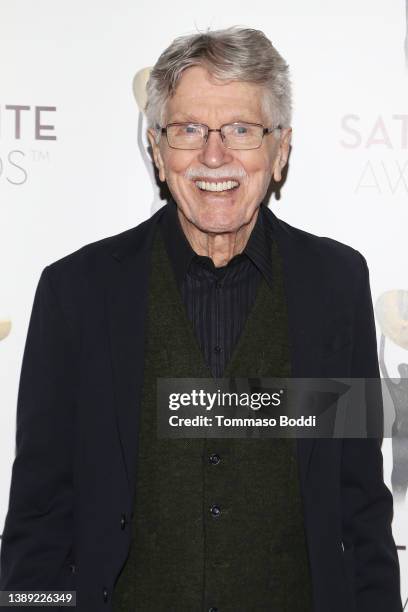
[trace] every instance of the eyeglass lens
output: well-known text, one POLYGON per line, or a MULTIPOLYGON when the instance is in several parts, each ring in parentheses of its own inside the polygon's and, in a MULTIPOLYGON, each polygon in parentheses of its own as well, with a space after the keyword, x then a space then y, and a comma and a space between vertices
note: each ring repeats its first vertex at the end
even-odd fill
MULTIPOLYGON (((261 145, 263 136, 263 126, 241 123, 235 123, 222 126, 222 135, 224 144, 227 148, 240 149, 245 149, 256 148, 261 145)), ((167 137, 170 146, 183 149, 197 149, 203 147, 208 137, 207 127, 199 124, 175 124, 167 126, 167 137)))

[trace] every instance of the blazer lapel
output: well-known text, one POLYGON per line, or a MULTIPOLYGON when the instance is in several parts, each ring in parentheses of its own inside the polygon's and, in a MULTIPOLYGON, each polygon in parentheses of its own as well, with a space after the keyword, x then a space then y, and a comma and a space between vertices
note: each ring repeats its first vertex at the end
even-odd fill
POLYGON ((112 261, 107 279, 106 292, 106 303, 114 383, 116 420, 131 499, 133 498, 136 475, 138 444, 138 431, 142 389, 143 385, 144 349, 151 245, 157 223, 163 212, 163 207, 142 224, 130 230, 111 250, 112 261))
MULTIPOLYGON (((264 214, 268 220, 283 260, 284 272, 284 279, 288 308, 289 334, 291 347, 292 377, 297 378, 322 377, 322 348, 324 340, 323 323, 325 319, 325 306, 327 299, 324 292, 324 286, 319 271, 321 264, 317 253, 312 253, 307 249, 302 247, 302 233, 297 230, 296 235, 289 225, 279 220, 267 206, 264 214)), ((297 438, 297 447, 299 466, 302 484, 305 485, 309 469, 311 456, 315 443, 315 438, 297 438)))

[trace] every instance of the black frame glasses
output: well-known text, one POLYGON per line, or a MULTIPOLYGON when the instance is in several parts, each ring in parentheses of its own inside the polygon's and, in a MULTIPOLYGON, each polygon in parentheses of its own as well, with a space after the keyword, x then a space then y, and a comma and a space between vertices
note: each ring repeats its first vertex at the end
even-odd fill
POLYGON ((207 143, 210 132, 219 132, 223 143, 225 147, 234 150, 253 150, 261 147, 265 134, 269 134, 278 129, 282 129, 280 125, 274 126, 269 128, 265 127, 261 124, 248 122, 236 122, 224 124, 219 128, 210 128, 206 124, 190 122, 174 122, 167 124, 164 128, 157 124, 156 129, 162 134, 166 134, 166 136, 169 147, 180 150, 198 150, 203 148, 207 143), (225 128, 236 125, 251 126, 256 126, 263 129, 259 145, 248 147, 232 147, 225 144, 226 138, 224 130, 225 128), (186 147, 175 146, 170 142, 167 130, 173 126, 188 126, 201 127, 205 128, 205 132, 204 137, 200 146, 186 147))

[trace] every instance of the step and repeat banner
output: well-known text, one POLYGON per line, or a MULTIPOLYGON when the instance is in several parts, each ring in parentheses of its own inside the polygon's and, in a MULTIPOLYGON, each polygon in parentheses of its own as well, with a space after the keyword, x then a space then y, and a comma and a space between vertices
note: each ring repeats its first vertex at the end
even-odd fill
MULTIPOLYGON (((0 13, 0 532, 6 515, 15 437, 16 402, 21 363, 34 292, 43 267, 88 243, 135 226, 162 206, 146 144, 146 121, 143 114, 144 90, 149 68, 177 35, 237 25, 262 29, 290 65, 294 97, 293 138, 287 179, 278 199, 274 197, 269 204, 278 217, 309 232, 339 240, 359 250, 367 258, 376 317, 381 374, 392 379, 387 386, 398 421, 408 428, 408 75, 407 0, 338 0, 328 3, 323 0, 300 1, 253 0, 249 6, 210 0, 198 9, 186 0, 142 4, 129 0, 36 0, 1 0, 0 13)), ((395 496, 393 530, 399 552, 404 605, 408 597, 408 446, 387 437, 383 443, 385 481, 395 496)))

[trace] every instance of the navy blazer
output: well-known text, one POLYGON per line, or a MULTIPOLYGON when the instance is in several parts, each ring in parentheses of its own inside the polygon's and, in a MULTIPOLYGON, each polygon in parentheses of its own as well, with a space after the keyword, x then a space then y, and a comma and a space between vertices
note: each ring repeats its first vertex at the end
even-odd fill
MULTIPOLYGON (((42 271, 35 295, 24 352, 17 404, 16 456, 13 464, 9 506, 2 537, 0 589, 51 590, 56 589, 77 590, 77 612, 112 611, 111 598, 114 584, 127 557, 130 544, 130 527, 135 490, 138 422, 143 378, 145 322, 149 263, 153 235, 164 208, 159 209, 151 218, 124 232, 87 245, 49 265, 42 271)), ((381 439, 324 439, 298 438, 297 446, 306 532, 311 571, 315 612, 402 612, 398 557, 391 530, 393 499, 383 480, 381 439)), ((288 306, 293 377, 379 377, 375 328, 366 261, 357 250, 328 238, 318 237, 282 222, 267 208, 267 216, 283 259, 288 306)))

